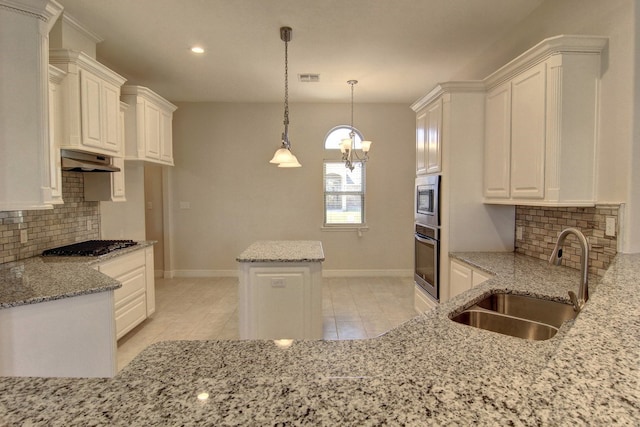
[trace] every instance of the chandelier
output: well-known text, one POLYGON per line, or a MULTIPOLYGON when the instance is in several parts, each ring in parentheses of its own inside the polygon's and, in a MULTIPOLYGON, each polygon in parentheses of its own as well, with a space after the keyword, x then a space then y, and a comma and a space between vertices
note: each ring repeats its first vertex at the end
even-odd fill
POLYGON ((354 167, 354 161, 365 163, 369 158, 368 154, 372 141, 361 141, 360 143, 362 152, 362 156, 358 155, 356 147, 355 133, 353 123, 354 99, 354 85, 359 82, 356 80, 350 80, 346 82, 351 86, 351 130, 349 134, 349 138, 343 139, 340 144, 340 148, 342 153, 342 159, 345 163, 345 167, 353 171, 354 167))
POLYGON ((284 131, 282 134, 282 141, 281 146, 275 153, 270 163, 278 164, 278 167, 283 168, 292 168, 301 167, 301 165, 291 151, 291 145, 288 132, 289 118, 288 95, 288 43, 291 39, 292 29, 289 27, 280 27, 280 37, 285 43, 285 87, 284 110, 284 131))

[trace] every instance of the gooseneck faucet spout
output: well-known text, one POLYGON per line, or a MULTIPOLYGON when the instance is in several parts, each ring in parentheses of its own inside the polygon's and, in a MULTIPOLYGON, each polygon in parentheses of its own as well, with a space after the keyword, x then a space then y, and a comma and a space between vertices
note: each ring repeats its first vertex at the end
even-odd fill
POLYGON ((589 297, 588 292, 588 268, 589 246, 588 241, 580 230, 576 228, 566 228, 559 235, 549 261, 550 264, 560 265, 562 256, 564 242, 568 235, 571 234, 575 235, 578 239, 581 249, 581 280, 577 298, 573 291, 569 291, 569 296, 576 312, 580 311, 589 297))

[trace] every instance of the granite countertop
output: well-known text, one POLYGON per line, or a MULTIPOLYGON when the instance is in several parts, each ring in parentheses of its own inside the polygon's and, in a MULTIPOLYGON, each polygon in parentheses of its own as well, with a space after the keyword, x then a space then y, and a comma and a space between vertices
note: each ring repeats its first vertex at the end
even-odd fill
POLYGON ((448 320, 450 315, 494 290, 547 296, 566 301, 566 290, 577 288, 579 272, 518 254, 452 254, 495 275, 490 280, 375 339, 348 341, 297 341, 289 345, 268 341, 175 341, 152 344, 114 379, 0 378, 0 424, 16 425, 115 426, 144 425, 416 425, 520 425, 524 426, 637 425, 640 415, 639 360, 640 255, 618 255, 602 280, 592 286, 591 298, 575 321, 564 324, 554 338, 544 341, 528 341, 468 327, 448 320))
POLYGON ((0 309, 55 300, 116 289, 122 286, 119 282, 95 270, 92 266, 154 244, 154 241, 143 241, 134 246, 97 257, 34 257, 19 261, 0 264, 0 309))
POLYGON ((257 241, 252 244, 235 259, 239 262, 320 262, 325 260, 323 249, 320 241, 257 241))

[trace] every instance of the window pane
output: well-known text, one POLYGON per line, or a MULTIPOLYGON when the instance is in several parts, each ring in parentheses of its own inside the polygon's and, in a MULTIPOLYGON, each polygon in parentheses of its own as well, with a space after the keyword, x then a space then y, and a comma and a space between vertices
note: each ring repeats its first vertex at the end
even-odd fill
POLYGON ((363 223, 362 216, 362 210, 364 199, 363 195, 330 195, 325 195, 326 217, 326 224, 359 224, 363 223))
MULTIPOLYGON (((350 126, 338 126, 330 131, 325 140, 325 149, 340 149, 340 144, 341 140, 349 138, 349 134, 351 130, 350 126)), ((361 146, 362 136, 358 130, 354 128, 355 138, 355 148, 360 150, 361 146)))
POLYGON ((364 186, 362 162, 354 163, 354 170, 352 171, 345 167, 344 163, 340 162, 325 162, 324 167, 324 184, 325 192, 331 191, 348 192, 364 192, 364 186))

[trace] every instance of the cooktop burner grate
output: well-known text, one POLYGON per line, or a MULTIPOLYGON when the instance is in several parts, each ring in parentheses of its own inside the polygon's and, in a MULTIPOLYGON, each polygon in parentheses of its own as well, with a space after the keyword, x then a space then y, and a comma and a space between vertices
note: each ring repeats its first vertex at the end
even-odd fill
POLYGON ((136 245, 137 243, 132 240, 91 240, 46 250, 41 254, 44 256, 99 256, 121 249, 136 245))

